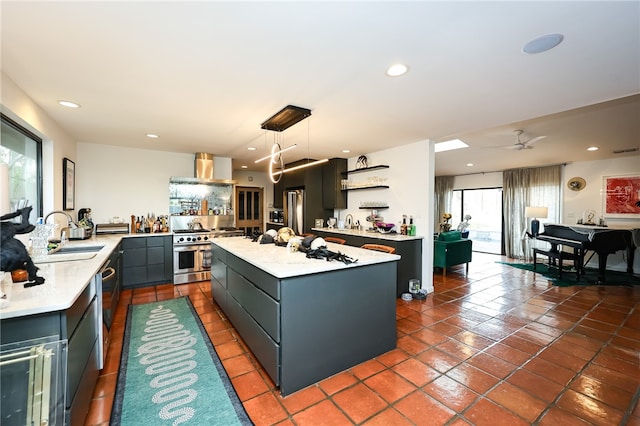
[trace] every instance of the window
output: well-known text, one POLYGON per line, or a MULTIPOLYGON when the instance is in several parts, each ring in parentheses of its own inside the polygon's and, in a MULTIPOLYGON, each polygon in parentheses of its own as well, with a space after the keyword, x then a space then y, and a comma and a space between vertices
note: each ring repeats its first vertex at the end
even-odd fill
POLYGON ((2 190, 3 204, 8 201, 9 210, 0 214, 9 213, 27 205, 33 207, 30 218, 30 223, 35 223, 37 217, 43 216, 42 195, 42 140, 7 117, 2 114, 1 119, 0 152, 0 163, 8 167, 8 183, 2 183, 2 190))
POLYGON ((476 189, 454 190, 452 204, 452 218, 450 222, 454 231, 462 221, 467 214, 471 216, 467 230, 469 231, 469 238, 473 240, 473 251, 497 254, 502 254, 502 188, 489 188, 487 189, 476 189))

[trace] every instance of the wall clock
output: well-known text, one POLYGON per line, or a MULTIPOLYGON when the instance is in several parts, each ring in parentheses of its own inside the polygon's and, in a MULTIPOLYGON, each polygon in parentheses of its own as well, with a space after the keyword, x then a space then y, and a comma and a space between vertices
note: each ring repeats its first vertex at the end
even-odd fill
POLYGON ((568 181, 567 185, 571 190, 575 191, 579 191, 583 189, 586 185, 586 181, 583 178, 579 177, 573 177, 568 181))

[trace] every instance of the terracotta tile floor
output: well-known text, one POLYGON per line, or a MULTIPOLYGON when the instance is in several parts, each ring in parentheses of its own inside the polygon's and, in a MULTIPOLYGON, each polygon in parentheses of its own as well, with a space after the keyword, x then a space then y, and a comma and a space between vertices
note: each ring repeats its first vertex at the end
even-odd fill
POLYGON ((596 286, 556 287, 540 276, 496 263, 501 257, 475 253, 466 277, 463 266, 451 268, 443 278, 439 271, 434 273, 435 291, 424 301, 397 301, 398 344, 396 349, 283 398, 212 299, 208 282, 179 285, 163 285, 123 292, 112 329, 106 364, 95 391, 86 425, 108 425, 114 394, 127 306, 186 295, 190 296, 247 411, 256 425, 491 425, 640 425, 640 288, 596 286))

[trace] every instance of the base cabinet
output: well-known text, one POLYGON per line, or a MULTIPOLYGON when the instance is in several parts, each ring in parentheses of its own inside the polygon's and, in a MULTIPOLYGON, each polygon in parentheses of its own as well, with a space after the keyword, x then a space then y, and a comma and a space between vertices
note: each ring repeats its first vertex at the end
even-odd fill
POLYGON ((123 238, 122 243, 122 284, 123 288, 132 288, 173 282, 173 259, 172 255, 173 245, 172 238, 169 234, 161 236, 150 236, 146 237, 140 236, 123 238))
MULTIPOLYGON (((102 325, 101 280, 96 277, 89 282, 86 288, 70 308, 66 310, 3 320, 0 341, 2 346, 30 340, 46 338, 66 342, 66 350, 60 376, 51 380, 51 386, 56 389, 57 400, 51 403, 61 408, 55 424, 78 425, 84 424, 102 363, 102 340, 101 335, 102 325)), ((26 410, 27 395, 23 394, 24 401, 18 401, 17 395, 10 401, 2 400, 2 412, 12 409, 11 405, 24 403, 26 410)), ((5 383, 5 379, 10 380, 20 380, 16 377, 6 376, 2 372, 2 388, 14 386, 20 387, 21 383, 5 383)), ((2 418, 2 424, 13 424, 9 420, 2 418)))
POLYGON ((384 240, 372 237, 350 235, 343 233, 339 234, 317 230, 310 231, 319 237, 337 236, 346 240, 347 245, 358 247, 368 243, 388 245, 396 249, 395 254, 402 256, 398 262, 397 275, 397 288, 396 295, 399 299, 403 293, 409 292, 409 280, 414 279, 421 279, 422 275, 422 239, 405 240, 405 241, 384 240))
POLYGON ((212 251, 212 295, 275 384, 280 387, 281 394, 285 396, 330 376, 395 348, 396 344, 395 305, 395 287, 389 284, 396 281, 396 261, 284 278, 277 278, 245 260, 214 245, 212 251))

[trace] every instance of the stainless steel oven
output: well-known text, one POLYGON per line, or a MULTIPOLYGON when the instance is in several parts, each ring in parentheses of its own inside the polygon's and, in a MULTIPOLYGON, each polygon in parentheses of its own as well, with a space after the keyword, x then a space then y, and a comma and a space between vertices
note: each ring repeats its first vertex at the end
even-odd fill
POLYGON ((210 235, 209 231, 182 233, 174 231, 173 244, 173 252, 174 284, 179 284, 191 282, 209 280, 210 278, 211 258, 210 235))
MULTIPOLYGON (((173 262, 174 276, 173 280, 174 284, 180 284, 201 281, 210 280, 211 276, 210 272, 211 268, 211 239, 216 238, 244 235, 243 231, 230 227, 226 227, 220 226, 216 229, 208 229, 203 227, 200 220, 181 221, 182 217, 172 218, 173 242, 173 262)), ((211 225, 211 221, 206 223, 211 225)), ((200 218, 208 218, 204 216, 200 218)))

